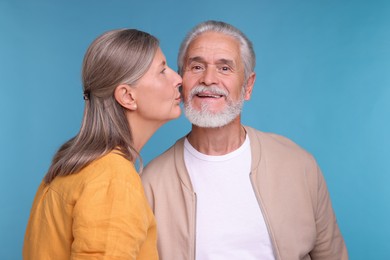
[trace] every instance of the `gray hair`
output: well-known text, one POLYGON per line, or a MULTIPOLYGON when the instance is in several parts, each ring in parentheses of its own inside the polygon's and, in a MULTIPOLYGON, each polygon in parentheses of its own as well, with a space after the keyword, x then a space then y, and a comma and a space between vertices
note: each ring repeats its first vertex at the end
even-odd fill
POLYGON ((197 37, 206 32, 215 32, 220 33, 231 36, 239 42, 240 46, 241 56, 244 66, 244 70, 245 80, 247 80, 250 74, 254 71, 256 59, 254 50, 251 41, 247 38, 245 34, 233 26, 224 22, 218 21, 214 21, 210 20, 201 23, 196 26, 187 34, 182 43, 180 47, 177 61, 179 74, 183 76, 184 68, 185 64, 184 64, 189 46, 197 37))
POLYGON ((54 156, 52 163, 44 179, 46 183, 50 183, 55 177, 73 174, 77 172, 94 160, 114 150, 119 150, 120 154, 132 162, 140 156, 133 146, 133 138, 130 125, 126 116, 125 109, 116 101, 114 94, 116 87, 121 84, 133 85, 145 74, 151 65, 156 52, 159 46, 159 40, 147 33, 133 29, 122 29, 109 31, 96 38, 89 47, 84 57, 82 71, 82 75, 85 103, 84 114, 80 131, 75 137, 63 144, 54 156))

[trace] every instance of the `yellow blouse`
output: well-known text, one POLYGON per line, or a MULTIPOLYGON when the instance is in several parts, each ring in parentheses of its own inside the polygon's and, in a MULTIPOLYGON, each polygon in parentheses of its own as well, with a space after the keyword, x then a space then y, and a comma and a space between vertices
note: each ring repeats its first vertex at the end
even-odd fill
POLYGON ((33 203, 24 241, 23 252, 23 259, 41 260, 82 259, 122 259, 153 260, 158 259, 156 243, 156 225, 154 217, 146 199, 140 178, 135 169, 133 164, 114 151, 93 162, 78 173, 62 177, 57 177, 49 184, 41 183, 33 203))

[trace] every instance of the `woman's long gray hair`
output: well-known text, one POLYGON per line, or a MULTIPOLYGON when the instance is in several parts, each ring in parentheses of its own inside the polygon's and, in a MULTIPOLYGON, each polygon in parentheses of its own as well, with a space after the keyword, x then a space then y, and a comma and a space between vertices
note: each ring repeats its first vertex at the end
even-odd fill
POLYGON ((179 51, 177 63, 178 65, 179 74, 183 75, 186 57, 188 48, 192 41, 196 39, 200 35, 206 32, 215 32, 220 33, 231 36, 239 41, 240 47, 240 54, 244 65, 245 75, 245 80, 247 80, 250 74, 254 71, 255 65, 255 53, 251 41, 247 38, 245 34, 238 29, 231 25, 224 22, 209 20, 201 23, 194 27, 186 36, 181 44, 179 51))
POLYGON ((133 29, 122 29, 109 31, 96 38, 89 47, 83 60, 82 75, 85 104, 84 114, 80 131, 77 135, 62 145, 53 158, 52 164, 43 180, 48 184, 57 176, 63 176, 76 173, 91 162, 108 153, 115 150, 130 161, 135 161, 139 155, 133 147, 133 139, 131 130, 124 108, 114 99, 114 92, 117 86, 121 84, 133 85, 146 73, 152 62, 160 42, 153 36, 147 33, 133 29))

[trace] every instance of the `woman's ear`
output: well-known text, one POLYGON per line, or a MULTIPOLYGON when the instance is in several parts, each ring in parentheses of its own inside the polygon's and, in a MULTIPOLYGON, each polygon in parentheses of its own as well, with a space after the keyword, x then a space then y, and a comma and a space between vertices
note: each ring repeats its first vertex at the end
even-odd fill
POLYGON ((131 87, 130 86, 125 84, 120 84, 122 85, 117 86, 114 92, 114 96, 117 102, 122 106, 130 110, 136 110, 137 106, 135 97, 136 93, 136 89, 131 87))

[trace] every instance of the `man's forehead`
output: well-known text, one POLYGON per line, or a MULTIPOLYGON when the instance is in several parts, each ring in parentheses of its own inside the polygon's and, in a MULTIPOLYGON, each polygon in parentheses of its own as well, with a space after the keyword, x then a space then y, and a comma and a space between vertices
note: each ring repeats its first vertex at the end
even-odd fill
POLYGON ((199 49, 211 49, 209 50, 218 49, 224 49, 229 50, 233 49, 236 51, 240 50, 239 49, 239 41, 235 38, 232 36, 220 33, 214 32, 206 32, 198 36, 190 43, 189 48, 190 49, 194 50, 199 49))
POLYGON ((230 36, 224 34, 218 33, 211 33, 207 32, 197 37, 189 46, 187 50, 187 61, 200 61, 201 59, 216 62, 227 62, 225 61, 236 62, 240 57, 240 50, 238 41, 234 38, 230 36))

